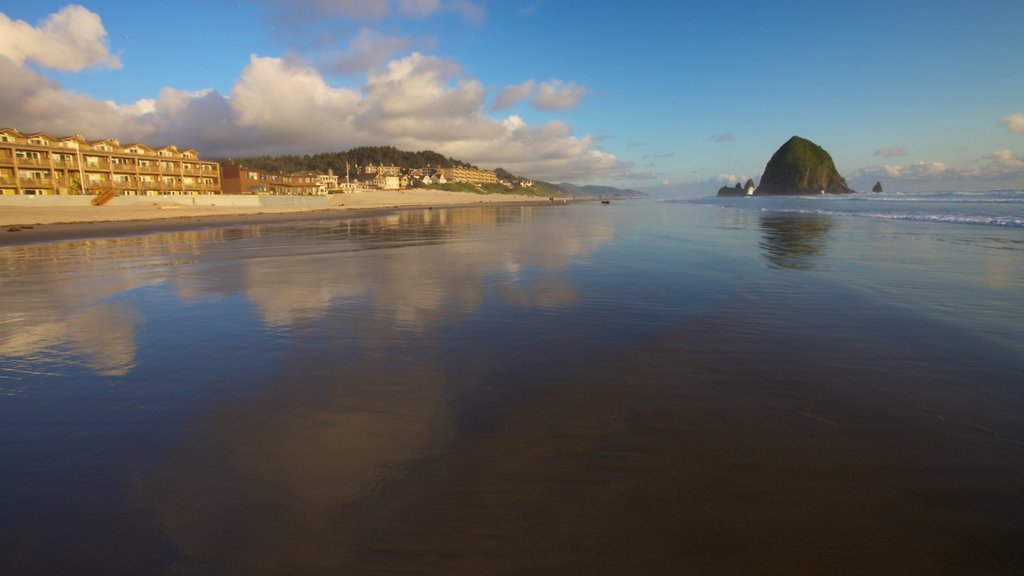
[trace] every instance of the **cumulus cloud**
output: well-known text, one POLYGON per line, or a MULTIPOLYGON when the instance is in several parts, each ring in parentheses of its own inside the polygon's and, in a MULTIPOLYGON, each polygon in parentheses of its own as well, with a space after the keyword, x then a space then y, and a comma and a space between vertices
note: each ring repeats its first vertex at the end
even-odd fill
POLYGON ((1024 133, 1024 114, 1020 113, 1014 113, 1003 118, 1000 123, 1008 127, 1009 132, 1015 134, 1024 133))
POLYGON ((91 68, 120 68, 119 57, 111 54, 106 31, 98 15, 81 6, 70 5, 49 16, 36 27, 20 20, 15 21, 0 12, 0 56, 5 56, 20 66, 28 60, 48 69, 73 72, 91 68))
POLYGON ((955 166, 939 161, 926 161, 903 165, 894 164, 866 167, 855 172, 848 178, 855 189, 865 189, 878 180, 897 181, 912 188, 931 187, 949 185, 955 182, 959 185, 971 188, 999 185, 1019 186, 1024 180, 1024 157, 1011 150, 998 150, 983 156, 970 163, 955 166))
POLYGON ((483 23, 486 19, 486 13, 483 7, 478 3, 468 0, 448 0, 446 8, 450 11, 459 15, 467 22, 478 25, 483 23))
POLYGON ((895 178, 921 179, 943 175, 947 173, 949 169, 944 163, 936 161, 922 161, 907 165, 886 165, 884 168, 886 175, 895 178))
POLYGON ((531 102, 534 107, 543 110, 567 110, 576 108, 588 93, 586 88, 573 82, 564 82, 558 79, 540 83, 531 102))
POLYGON ((982 157, 988 172, 1004 174, 1015 174, 1024 171, 1024 157, 1010 150, 999 150, 982 157))
POLYGON ((291 23, 314 22, 327 18, 338 18, 365 22, 378 21, 391 17, 422 19, 437 15, 444 11, 458 14, 466 21, 473 23, 480 23, 487 17, 484 9, 476 2, 469 0, 384 0, 314 0, 306 2, 296 2, 292 0, 263 0, 263 3, 271 7, 279 19, 291 23))
POLYGON ((399 13, 406 17, 419 18, 427 17, 436 12, 440 9, 440 0, 396 0, 399 13))
POLYGON ((415 53, 370 70, 362 87, 333 87, 316 68, 294 60, 253 55, 227 97, 214 90, 188 92, 166 88, 157 96, 122 105, 64 91, 60 85, 28 67, 0 57, 0 125, 56 135, 82 134, 88 138, 114 137, 123 141, 196 148, 204 158, 240 157, 263 154, 297 154, 342 150, 361 145, 392 145, 409 150, 431 149, 488 168, 502 167, 514 173, 537 179, 586 181, 634 175, 631 164, 597 148, 593 137, 574 135, 569 125, 557 120, 533 127, 516 115, 496 119, 486 114, 486 91, 480 81, 465 76, 458 62, 415 53))
POLYGON ((890 146, 888 147, 879 149, 874 152, 874 156, 885 157, 902 157, 907 155, 906 149, 900 146, 890 146))
POLYGON ((491 103, 491 111, 501 111, 509 108, 528 98, 532 94, 536 84, 534 80, 529 80, 520 84, 509 86, 502 90, 491 103))
POLYGON ((367 28, 361 28, 357 34, 350 42, 346 51, 328 55, 323 67, 327 72, 341 74, 350 74, 363 71, 383 64, 394 54, 408 50, 412 44, 408 38, 383 34, 367 28))
POLYGON ((714 142, 719 143, 731 142, 735 139, 733 134, 729 133, 723 133, 719 134, 716 134, 710 137, 710 140, 714 142))

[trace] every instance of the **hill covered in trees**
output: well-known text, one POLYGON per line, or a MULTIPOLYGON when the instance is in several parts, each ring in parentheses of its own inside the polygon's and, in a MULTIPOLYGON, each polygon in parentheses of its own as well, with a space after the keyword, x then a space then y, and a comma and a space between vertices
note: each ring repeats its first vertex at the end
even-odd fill
MULTIPOLYGON (((429 150, 413 152, 403 151, 391 146, 362 146, 343 152, 298 155, 264 156, 219 159, 223 163, 229 163, 270 172, 288 173, 314 171, 326 174, 330 170, 344 179, 347 169, 352 177, 362 174, 366 166, 395 166, 405 170, 429 168, 435 169, 461 167, 478 169, 471 164, 429 150)), ((512 192, 544 196, 644 197, 644 192, 599 186, 579 186, 567 183, 554 184, 511 174, 502 168, 498 168, 494 171, 500 180, 512 184, 511 189, 498 185, 488 185, 486 191, 512 192)), ((451 183, 446 186, 454 190, 460 189, 457 184, 451 183)), ((467 185, 474 192, 481 186, 467 185)))
POLYGON ((362 146, 343 152, 323 153, 308 155, 259 156, 233 159, 220 159, 221 162, 232 163, 259 170, 287 173, 306 171, 317 171, 326 174, 330 169, 336 174, 344 176, 348 165, 351 175, 356 175, 359 168, 371 165, 395 166, 406 169, 425 168, 474 167, 468 163, 431 151, 419 151, 415 152, 403 151, 391 146, 362 146))

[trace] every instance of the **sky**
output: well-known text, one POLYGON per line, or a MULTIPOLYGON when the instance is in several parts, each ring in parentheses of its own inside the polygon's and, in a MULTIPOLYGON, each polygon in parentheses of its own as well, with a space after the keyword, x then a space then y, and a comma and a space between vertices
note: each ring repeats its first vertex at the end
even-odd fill
POLYGON ((852 1, 758 0, 601 2, 593 0, 297 0, 138 2, 97 1, 80 3, 0 0, 0 126, 33 132, 198 149, 202 159, 343 151, 360 145, 392 145, 405 150, 434 150, 487 169, 502 167, 516 175, 555 182, 613 185, 667 196, 712 195, 721 185, 759 178, 772 154, 794 134, 824 146, 852 187, 866 192, 877 180, 892 191, 1024 189, 1024 3, 1019 0, 866 0, 852 1))

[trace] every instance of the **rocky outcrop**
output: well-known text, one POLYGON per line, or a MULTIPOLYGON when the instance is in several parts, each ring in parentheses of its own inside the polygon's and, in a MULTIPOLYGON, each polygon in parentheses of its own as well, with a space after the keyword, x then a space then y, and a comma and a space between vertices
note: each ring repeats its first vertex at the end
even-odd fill
POLYGON ((880 182, 875 182, 877 183, 873 186, 872 191, 874 193, 881 193, 883 192, 883 188, 880 182))
POLYGON ((746 195, 746 191, 742 188, 740 183, 736 183, 735 187, 729 187, 727 186, 720 188, 717 194, 718 197, 737 197, 746 195))
POLYGON ((824 149, 810 141, 795 135, 781 147, 772 157, 766 167, 754 196, 779 195, 799 195, 842 194, 853 193, 837 170, 831 157, 824 149))

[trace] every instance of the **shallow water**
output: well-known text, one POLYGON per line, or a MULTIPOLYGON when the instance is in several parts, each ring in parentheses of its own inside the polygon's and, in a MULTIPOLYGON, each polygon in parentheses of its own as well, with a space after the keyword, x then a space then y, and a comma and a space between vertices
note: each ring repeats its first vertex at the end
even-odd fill
POLYGON ((407 211, 383 217, 260 225, 0 248, 0 572, 14 574, 513 573, 846 572, 1017 573, 1024 565, 1018 545, 1024 531, 1024 232, 1012 226, 980 226, 722 206, 639 201, 550 207, 495 207, 407 211))

